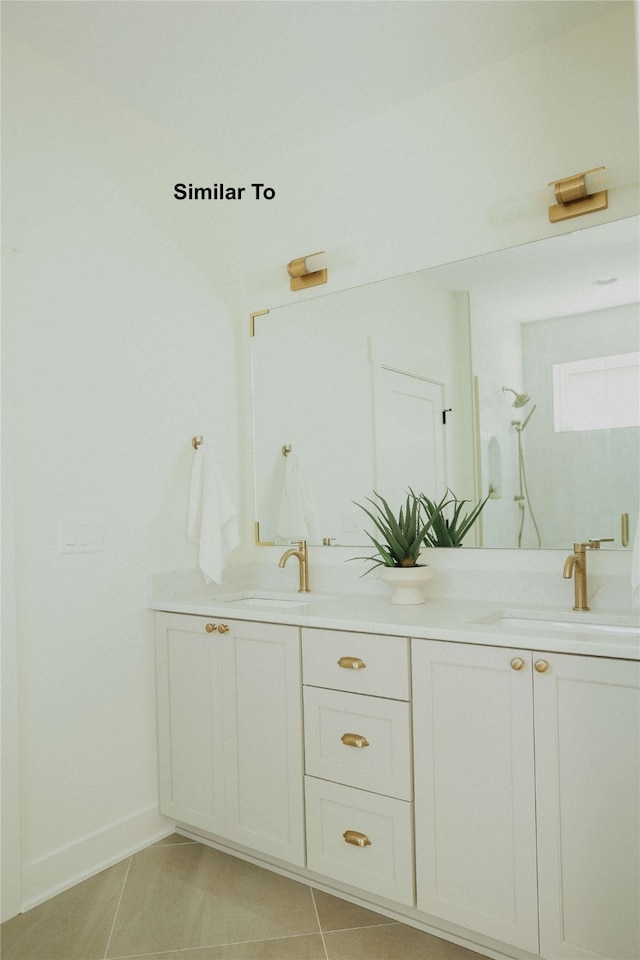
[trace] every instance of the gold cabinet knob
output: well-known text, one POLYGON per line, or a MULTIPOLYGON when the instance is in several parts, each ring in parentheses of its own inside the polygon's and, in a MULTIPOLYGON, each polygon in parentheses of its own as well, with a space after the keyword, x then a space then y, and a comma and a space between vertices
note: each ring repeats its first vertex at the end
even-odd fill
POLYGON ((542 673, 546 672, 549 668, 549 664, 546 660, 540 659, 541 660, 536 660, 534 664, 534 668, 538 673, 542 673))
POLYGON ((358 748, 363 748, 369 746, 369 743, 364 736, 352 733, 344 733, 341 738, 342 743, 348 746, 358 748))
POLYGON ((372 844, 371 843, 370 839, 364 834, 357 831, 348 830, 343 833, 343 835, 345 842, 354 845, 361 847, 365 847, 372 844))
POLYGON ((366 667, 366 664, 361 659, 348 656, 342 656, 337 662, 341 668, 358 670, 366 667))
POLYGON ((206 623, 205 628, 206 632, 210 634, 216 631, 216 625, 212 623, 206 623))
POLYGON ((219 634, 225 634, 229 632, 229 626, 225 624, 220 624, 217 626, 217 630, 219 634))
POLYGON ((513 670, 518 671, 522 670, 524 668, 525 664, 524 660, 519 657, 514 657, 511 661, 511 666, 513 670))

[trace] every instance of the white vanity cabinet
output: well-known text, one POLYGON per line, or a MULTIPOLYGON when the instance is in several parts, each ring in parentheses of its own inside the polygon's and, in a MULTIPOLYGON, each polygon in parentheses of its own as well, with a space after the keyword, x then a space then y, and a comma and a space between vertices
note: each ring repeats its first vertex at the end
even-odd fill
POLYGON ((582 656, 551 654, 417 639, 413 643, 413 687, 417 900, 418 909, 552 960, 625 959, 640 957, 638 932, 639 876, 639 792, 638 779, 640 704, 637 662, 582 656))
POLYGON ((550 960, 589 960, 603 957, 621 960, 640 956, 640 664, 635 661, 555 654, 533 654, 534 687, 541 956, 550 960))
POLYGON ((156 627, 161 811, 179 821, 298 866, 304 866, 304 817, 299 628, 291 626, 157 612, 156 627))
POLYGON ((414 903, 409 647, 409 639, 310 628, 302 630, 306 769, 307 855, 308 868, 336 880, 410 906, 414 903))

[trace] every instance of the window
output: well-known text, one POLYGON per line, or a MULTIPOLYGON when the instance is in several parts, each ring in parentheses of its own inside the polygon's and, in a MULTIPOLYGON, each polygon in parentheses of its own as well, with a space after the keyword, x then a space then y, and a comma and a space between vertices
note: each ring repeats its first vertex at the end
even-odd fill
POLYGON ((553 384, 554 432, 577 431, 640 426, 640 353, 632 353, 552 364, 553 384))

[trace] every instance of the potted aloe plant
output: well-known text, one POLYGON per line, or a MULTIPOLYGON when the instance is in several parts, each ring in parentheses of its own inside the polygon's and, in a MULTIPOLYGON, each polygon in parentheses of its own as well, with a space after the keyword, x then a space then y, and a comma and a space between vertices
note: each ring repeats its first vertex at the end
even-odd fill
POLYGON ((417 495, 411 493, 419 504, 421 516, 429 521, 425 526, 424 545, 428 547, 458 547, 462 545, 462 541, 479 517, 489 497, 476 503, 470 510, 464 512, 465 505, 472 501, 457 498, 449 488, 438 504, 423 494, 417 495))
POLYGON ((395 514, 385 499, 374 491, 375 500, 367 498, 370 508, 358 503, 354 504, 366 513, 376 527, 378 536, 366 531, 376 550, 374 554, 365 558, 374 564, 365 573, 381 566, 381 577, 394 587, 391 603, 424 603, 424 597, 418 588, 432 576, 428 566, 419 563, 420 552, 426 542, 427 534, 434 521, 430 516, 423 522, 420 500, 412 493, 408 494, 405 502, 395 514))

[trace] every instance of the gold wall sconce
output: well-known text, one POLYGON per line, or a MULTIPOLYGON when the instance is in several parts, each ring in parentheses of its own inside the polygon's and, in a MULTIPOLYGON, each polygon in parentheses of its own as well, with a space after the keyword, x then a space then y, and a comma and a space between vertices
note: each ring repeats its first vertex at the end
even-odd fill
POLYGON ((323 253, 325 251, 321 251, 290 261, 287 266, 287 270, 290 277, 290 289, 293 291, 303 290, 318 285, 327 283, 328 275, 327 268, 313 270, 308 267, 306 261, 323 253))
POLYGON ((549 221, 553 223, 608 208, 608 191, 604 190, 589 194, 586 183, 586 177, 590 174, 596 173, 606 169, 602 166, 556 181, 551 181, 547 186, 554 186, 557 203, 549 207, 549 221))

